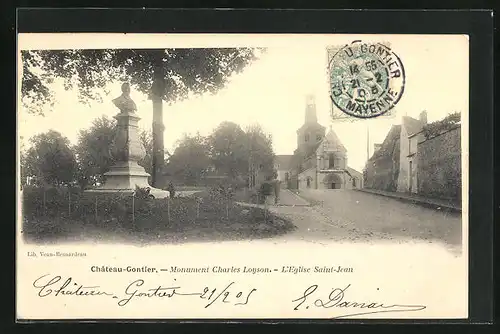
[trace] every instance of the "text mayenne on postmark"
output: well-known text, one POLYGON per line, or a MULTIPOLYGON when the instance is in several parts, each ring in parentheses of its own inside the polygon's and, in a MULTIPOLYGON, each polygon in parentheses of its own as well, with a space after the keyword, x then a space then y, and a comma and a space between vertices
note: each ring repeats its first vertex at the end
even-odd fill
POLYGON ((379 43, 362 42, 358 40, 337 50, 329 60, 330 96, 335 106, 348 115, 360 118, 370 118, 382 115, 392 109, 399 101, 403 95, 405 84, 405 73, 403 65, 399 57, 386 45, 379 43))

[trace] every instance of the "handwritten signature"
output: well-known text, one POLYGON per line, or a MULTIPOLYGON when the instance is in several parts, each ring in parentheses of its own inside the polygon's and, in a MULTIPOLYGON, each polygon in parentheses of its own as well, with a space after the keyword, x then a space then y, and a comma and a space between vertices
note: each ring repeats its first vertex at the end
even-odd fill
POLYGON ((307 288, 299 298, 292 300, 292 303, 296 303, 294 310, 298 310, 302 308, 309 309, 310 305, 319 308, 331 308, 352 309, 357 310, 350 313, 346 313, 332 318, 343 318, 369 314, 396 312, 408 312, 421 311, 427 307, 423 305, 414 305, 398 304, 386 305, 380 302, 375 302, 371 301, 367 302, 348 301, 344 300, 347 291, 352 284, 348 284, 345 288, 332 288, 327 298, 314 298, 313 295, 318 289, 318 285, 312 285, 307 288))
MULTIPOLYGON (((119 293, 107 291, 99 286, 93 286, 81 284, 71 277, 64 278, 60 276, 47 274, 39 277, 33 282, 33 286, 37 291, 37 295, 42 298, 50 297, 71 296, 81 297, 92 296, 102 296, 116 299, 118 307, 125 307, 135 300, 149 298, 165 299, 185 297, 196 298, 203 301, 204 309, 216 304, 228 304, 236 306, 248 305, 251 297, 257 290, 256 288, 246 289, 236 289, 237 283, 231 282, 222 288, 206 287, 189 291, 177 284, 167 285, 148 285, 144 279, 138 279, 131 282, 119 293)), ((352 284, 348 284, 345 288, 332 288, 327 297, 321 297, 319 285, 311 285, 297 298, 292 301, 295 311, 307 309, 312 307, 328 309, 332 308, 344 310, 347 312, 332 318, 343 318, 378 313, 401 312, 410 312, 421 311, 427 307, 423 305, 393 304, 385 304, 379 301, 368 301, 362 302, 346 300, 346 293, 352 284)))
POLYGON ((151 287, 145 287, 145 281, 142 279, 138 279, 130 283, 124 290, 122 296, 109 291, 103 291, 100 286, 87 286, 78 283, 71 277, 63 279, 60 275, 52 276, 48 274, 36 279, 33 283, 33 287, 38 290, 37 295, 42 298, 50 296, 108 296, 114 299, 118 299, 118 306, 123 307, 127 305, 133 300, 139 298, 172 298, 175 296, 195 296, 207 302, 204 307, 208 308, 216 302, 225 303, 231 303, 235 306, 247 305, 252 294, 258 290, 253 288, 248 291, 234 290, 235 282, 231 282, 222 289, 205 286, 204 288, 194 292, 188 292, 179 286, 165 286, 159 285, 151 287))

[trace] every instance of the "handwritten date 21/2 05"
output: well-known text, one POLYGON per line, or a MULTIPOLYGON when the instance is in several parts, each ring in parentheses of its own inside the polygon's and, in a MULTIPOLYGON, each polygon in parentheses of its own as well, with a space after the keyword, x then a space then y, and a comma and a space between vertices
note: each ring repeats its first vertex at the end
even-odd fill
POLYGON ((257 289, 253 288, 245 292, 233 289, 235 282, 231 282, 221 289, 206 287, 200 292, 187 292, 179 286, 164 287, 160 286, 148 289, 142 289, 145 280, 139 279, 126 286, 125 293, 126 297, 117 302, 119 306, 125 306, 133 299, 144 297, 149 298, 171 298, 175 296, 195 296, 208 302, 204 307, 207 308, 217 302, 232 304, 235 306, 247 305, 251 296, 257 289))
POLYGON ((198 298, 206 302, 204 307, 207 308, 217 303, 227 304, 237 306, 247 305, 250 301, 250 297, 258 290, 254 288, 248 289, 235 289, 235 282, 231 282, 221 288, 213 288, 207 286, 199 290, 191 292, 181 286, 175 285, 170 286, 154 285, 148 287, 143 279, 138 279, 128 284, 122 292, 117 292, 107 291, 96 285, 91 286, 81 284, 71 277, 63 278, 60 276, 44 275, 33 281, 33 286, 37 291, 38 297, 45 298, 50 296, 55 297, 69 296, 80 297, 84 296, 88 297, 93 296, 107 296, 118 300, 118 306, 123 307, 129 304, 134 300, 139 299, 165 299, 185 297, 198 298))

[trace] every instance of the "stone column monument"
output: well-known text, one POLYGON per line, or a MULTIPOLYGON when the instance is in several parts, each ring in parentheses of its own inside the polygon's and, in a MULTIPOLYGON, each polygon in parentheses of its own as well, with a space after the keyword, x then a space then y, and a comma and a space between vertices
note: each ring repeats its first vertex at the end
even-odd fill
POLYGON ((156 198, 165 198, 170 195, 167 191, 151 187, 148 182, 149 175, 142 166, 138 165, 138 161, 145 156, 145 150, 139 138, 138 125, 139 118, 136 113, 137 108, 135 103, 130 97, 130 87, 128 83, 122 84, 122 95, 113 100, 114 105, 121 111, 114 117, 117 121, 117 128, 112 150, 112 154, 116 162, 105 175, 106 179, 104 185, 88 191, 90 192, 117 193, 132 193, 137 186, 141 188, 149 188, 149 194, 156 198))

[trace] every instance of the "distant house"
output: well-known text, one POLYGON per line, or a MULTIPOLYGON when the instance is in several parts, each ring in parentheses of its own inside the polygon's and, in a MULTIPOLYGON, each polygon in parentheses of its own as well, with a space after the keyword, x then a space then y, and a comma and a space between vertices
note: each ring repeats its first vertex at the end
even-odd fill
POLYGON ((279 180, 282 186, 283 186, 287 185, 290 179, 290 176, 293 169, 292 164, 293 155, 276 155, 274 161, 274 169, 276 170, 277 174, 277 180, 279 180))
POLYGON ((400 160, 399 164, 400 168, 398 180, 397 191, 403 192, 418 193, 417 174, 417 161, 416 156, 418 143, 424 140, 423 129, 425 125, 427 125, 427 111, 422 111, 418 120, 407 116, 403 116, 402 120, 400 136, 400 160))
POLYGON ((423 140, 423 129, 427 122, 427 114, 424 110, 418 119, 406 116, 402 117, 401 125, 393 125, 382 144, 376 144, 374 153, 367 162, 365 169, 365 186, 369 188, 387 191, 410 192, 416 193, 418 191, 417 176, 417 167, 416 154, 419 142, 423 140))
POLYGON ((427 114, 424 110, 418 120, 404 115, 401 125, 393 125, 382 144, 376 147, 373 155, 367 162, 364 173, 365 187, 380 190, 413 193, 435 197, 454 199, 461 198, 461 161, 460 138, 460 125, 448 127, 429 138, 426 136, 427 114))

